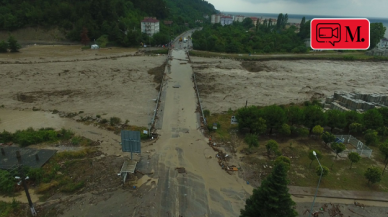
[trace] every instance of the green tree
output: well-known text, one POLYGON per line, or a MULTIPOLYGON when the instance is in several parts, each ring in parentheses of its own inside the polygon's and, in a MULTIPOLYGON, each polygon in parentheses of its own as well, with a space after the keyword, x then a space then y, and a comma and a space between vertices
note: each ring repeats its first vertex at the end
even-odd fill
POLYGON ((383 172, 384 173, 388 163, 388 141, 384 143, 379 146, 379 149, 381 153, 382 153, 385 158, 384 160, 385 166, 383 172))
POLYGON ((331 132, 333 132, 333 129, 336 128, 342 129, 346 126, 347 126, 345 113, 338 110, 330 110, 326 112, 327 116, 327 127, 328 125, 331 129, 331 132))
POLYGON ((315 153, 316 151, 316 157, 313 152, 314 152, 312 149, 310 152, 309 150, 308 157, 311 161, 309 166, 310 168, 312 163, 316 158, 321 159, 323 157, 320 151, 316 150, 315 153))
POLYGON ((279 133, 284 136, 289 136, 291 133, 291 129, 289 125, 284 123, 279 130, 279 133))
POLYGON ((355 111, 349 111, 345 112, 346 123, 347 123, 346 129, 350 130, 349 129, 349 125, 353 123, 361 123, 362 119, 362 115, 358 113, 355 111))
POLYGON ((346 146, 342 143, 335 143, 337 142, 331 144, 331 148, 333 149, 336 154, 336 158, 337 158, 339 153, 343 152, 346 148, 346 146))
POLYGON ((319 125, 315 126, 312 130, 313 134, 315 134, 319 139, 322 134, 324 130, 323 127, 322 127, 319 125))
POLYGON ((371 146, 377 145, 379 141, 378 136, 378 132, 374 130, 367 130, 365 133, 364 137, 365 139, 365 144, 368 145, 373 145, 371 146))
POLYGON ((384 27, 382 23, 371 23, 370 26, 370 49, 373 49, 380 41, 384 36, 385 35, 386 27, 384 27))
POLYGON ((326 146, 328 143, 331 143, 335 141, 335 137, 332 133, 325 131, 322 135, 322 139, 325 143, 326 146))
POLYGON ((9 36, 8 41, 8 46, 11 52, 18 52, 21 47, 21 46, 13 36, 9 36))
POLYGON ((329 171, 330 171, 328 167, 324 166, 322 166, 322 168, 318 165, 316 168, 316 174, 319 176, 321 176, 321 172, 322 173, 322 177, 326 177, 329 173, 329 171))
POLYGON ((381 114, 383 118, 383 122, 385 126, 388 126, 388 109, 387 107, 383 107, 376 110, 381 114))
POLYGON ((299 125, 303 123, 304 119, 304 115, 303 110, 296 106, 291 106, 286 110, 287 118, 291 126, 295 125, 299 125))
POLYGON ((269 140, 266 145, 267 153, 269 157, 271 153, 271 152, 276 153, 278 152, 278 144, 277 142, 273 140, 269 140))
POLYGON ((363 128, 362 124, 357 123, 353 123, 349 125, 349 132, 359 134, 357 133, 361 133, 363 128))
POLYGON ((270 131, 269 132, 271 135, 272 133, 273 128, 280 128, 286 121, 286 115, 284 110, 280 107, 276 105, 271 105, 273 106, 268 106, 263 109, 264 117, 265 121, 266 119, 266 124, 270 131))
POLYGON ((288 187, 289 181, 287 178, 287 165, 284 163, 280 163, 275 165, 273 169, 271 174, 264 180, 259 188, 253 190, 252 196, 246 200, 245 208, 241 210, 240 217, 259 217, 272 216, 291 217, 295 217, 299 214, 294 210, 295 203, 292 201, 291 196, 288 192, 288 187))
POLYGON ((372 183, 373 184, 378 182, 381 181, 382 175, 381 170, 376 167, 370 167, 372 168, 368 168, 364 174, 365 178, 368 180, 368 184, 372 183))
POLYGON ((279 158, 278 156, 274 162, 274 165, 276 165, 280 163, 285 163, 287 166, 287 170, 289 170, 291 163, 291 162, 290 158, 289 158, 285 156, 279 156, 279 158))
POLYGON ((259 109, 255 106, 250 106, 246 108, 241 108, 237 110, 237 112, 236 117, 239 123, 238 122, 238 127, 241 132, 245 129, 249 129, 250 133, 257 134, 263 133, 267 129, 266 125, 266 121, 262 118, 259 109))
POLYGON ((381 127, 383 126, 383 116, 376 110, 378 109, 370 109, 363 114, 363 118, 365 129, 371 129, 376 130, 381 127))
POLYGON ((297 131, 298 136, 303 137, 307 137, 309 134, 309 130, 306 128, 300 127, 302 128, 298 128, 297 131))
POLYGON ((249 146, 249 148, 256 147, 260 146, 259 145, 257 135, 251 134, 249 134, 245 136, 244 140, 249 146))
POLYGON ((248 17, 249 18, 245 18, 242 22, 242 25, 247 29, 249 29, 253 27, 254 27, 254 25, 252 19, 248 17))
POLYGON ((12 174, 5 170, 0 170, 0 193, 12 193, 15 189, 15 181, 13 177, 12 178, 12 174))
POLYGON ((314 126, 319 125, 324 126, 326 122, 326 116, 322 109, 319 106, 313 105, 310 106, 307 106, 304 110, 305 117, 304 121, 304 125, 309 128, 310 135, 314 126))
POLYGON ((352 168, 352 164, 355 163, 359 162, 361 158, 361 156, 356 152, 351 152, 348 154, 348 158, 351 162, 350 169, 352 168))
POLYGON ((0 53, 7 53, 8 51, 8 43, 4 41, 0 41, 0 53))

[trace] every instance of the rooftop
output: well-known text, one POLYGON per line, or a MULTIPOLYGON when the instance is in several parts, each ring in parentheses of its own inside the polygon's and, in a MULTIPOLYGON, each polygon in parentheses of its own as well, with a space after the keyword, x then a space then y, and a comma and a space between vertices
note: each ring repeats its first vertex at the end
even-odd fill
POLYGON ((157 17, 146 17, 140 22, 149 22, 153 23, 160 22, 155 18, 157 17))

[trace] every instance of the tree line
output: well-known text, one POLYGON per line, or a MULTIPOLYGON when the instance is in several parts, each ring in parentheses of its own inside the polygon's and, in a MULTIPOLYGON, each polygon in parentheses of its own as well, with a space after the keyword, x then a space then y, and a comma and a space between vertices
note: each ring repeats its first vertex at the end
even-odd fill
POLYGON ((103 36, 108 38, 113 44, 124 46, 133 46, 138 45, 142 42, 153 42, 156 44, 164 44, 168 42, 171 35, 175 35, 184 31, 196 25, 195 20, 202 19, 204 13, 210 14, 216 12, 213 5, 205 1, 199 0, 184 0, 180 1, 172 0, 89 0, 82 1, 68 0, 37 0, 33 1, 15 0, 2 0, 0 3, 0 30, 10 31, 26 27, 42 27, 46 28, 59 27, 64 33, 67 39, 74 41, 80 41, 80 35, 85 27, 88 31, 88 36, 91 40, 99 38, 103 36), (140 32, 140 21, 147 16, 155 17, 160 20, 161 32, 152 38, 140 32), (172 26, 165 26, 162 20, 171 20, 174 22, 172 26), (189 22, 189 26, 183 25, 189 22))
MULTIPOLYGON (((288 15, 279 14, 276 24, 269 20, 264 20, 263 24, 258 23, 256 27, 253 24, 252 20, 250 18, 246 18, 241 22, 235 22, 231 25, 227 25, 223 26, 219 24, 210 25, 205 27, 200 31, 193 33, 192 37, 193 39, 194 49, 200 50, 220 52, 235 53, 243 52, 248 53, 291 52, 299 53, 308 51, 303 41, 307 35, 304 30, 302 34, 296 33, 296 27, 294 26, 286 27, 288 20, 288 15)), ((302 26, 308 26, 307 23, 302 26)))
MULTIPOLYGON (((217 24, 205 26, 201 31, 194 32, 192 36, 194 49, 208 51, 234 53, 259 53, 282 52, 304 53, 310 49, 305 44, 304 40, 310 38, 310 20, 306 20, 304 16, 300 23, 299 32, 296 26, 289 26, 287 14, 283 15, 281 12, 278 17, 277 22, 273 23, 271 19, 264 20, 262 24, 253 25, 251 18, 246 18, 241 22, 235 22, 231 25, 225 25, 217 24)), ((375 47, 384 36, 385 32, 385 27, 380 23, 372 23, 370 27, 371 40, 370 47, 371 49, 375 47)))

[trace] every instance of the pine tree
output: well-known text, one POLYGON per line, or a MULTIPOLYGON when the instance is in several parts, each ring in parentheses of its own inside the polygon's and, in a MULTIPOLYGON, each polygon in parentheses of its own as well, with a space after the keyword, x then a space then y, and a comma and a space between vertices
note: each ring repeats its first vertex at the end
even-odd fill
POLYGON ((264 180, 259 188, 253 190, 253 195, 248 199, 246 201, 245 209, 241 210, 240 217, 265 217, 269 216, 274 217, 295 217, 298 215, 294 208, 295 202, 292 201, 291 196, 288 192, 288 188, 287 186, 289 182, 287 178, 287 165, 284 163, 279 163, 275 165, 275 166, 271 174, 264 180))

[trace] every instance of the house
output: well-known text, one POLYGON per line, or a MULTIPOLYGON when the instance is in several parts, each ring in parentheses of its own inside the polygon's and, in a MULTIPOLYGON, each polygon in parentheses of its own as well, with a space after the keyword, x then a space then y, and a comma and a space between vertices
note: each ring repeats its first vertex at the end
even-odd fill
POLYGON ((147 35, 151 36, 160 31, 159 22, 156 18, 157 17, 145 17, 141 22, 141 31, 142 33, 146 33, 147 35))
POLYGON ((231 16, 221 16, 220 22, 222 26, 227 25, 231 25, 233 22, 233 17, 231 16))
POLYGON ((250 19, 251 19, 254 26, 257 26, 258 22, 258 18, 256 17, 250 17, 250 19))
POLYGON ((173 24, 173 21, 169 21, 167 20, 163 22, 165 23, 163 24, 170 26, 173 24))
POLYGON ((377 45, 377 48, 388 48, 388 39, 384 37, 384 39, 383 37, 377 45))
POLYGON ((219 14, 214 14, 212 15, 211 16, 211 22, 212 24, 219 23, 220 23, 221 17, 221 15, 219 14))
POLYGON ((242 22, 245 18, 244 16, 238 15, 236 16, 234 16, 234 21, 238 22, 242 22))

